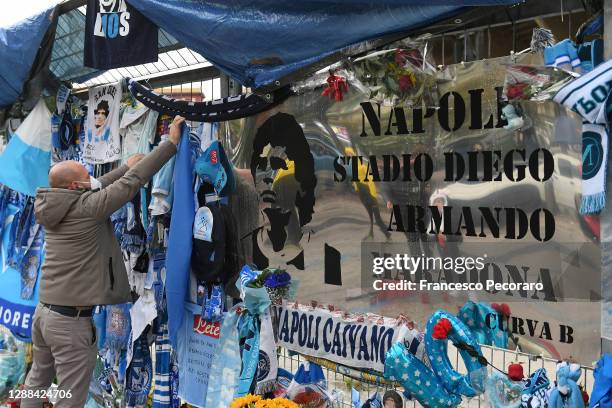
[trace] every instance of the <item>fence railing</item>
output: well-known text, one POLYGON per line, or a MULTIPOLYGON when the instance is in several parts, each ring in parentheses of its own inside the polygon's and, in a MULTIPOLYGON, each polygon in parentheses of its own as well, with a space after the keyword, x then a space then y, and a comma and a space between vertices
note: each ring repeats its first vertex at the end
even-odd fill
MULTIPOLYGON (((483 354, 491 364, 503 371, 507 370, 508 365, 516 361, 522 363, 525 375, 531 374, 540 368, 545 368, 551 382, 556 379, 556 366, 558 361, 550 358, 488 346, 481 346, 483 354)), ((389 389, 395 389, 401 393, 402 389, 398 389, 391 386, 379 386, 349 377, 342 373, 324 366, 323 368, 328 384, 328 389, 341 391, 337 408, 352 408, 351 399, 351 388, 354 387, 360 394, 360 399, 362 403, 378 391, 381 397, 389 389)), ((308 361, 305 356, 298 354, 290 355, 287 349, 281 348, 279 355, 279 366, 294 374, 301 363, 308 361)), ((593 384, 593 367, 582 366, 582 375, 578 382, 590 395, 593 384)), ((457 349, 449 343, 449 357, 455 369, 461 373, 466 373, 466 369, 457 349)), ((484 395, 469 400, 464 399, 460 407, 490 407, 484 395)), ((404 403, 404 408, 421 408, 420 404, 414 400, 404 403)))

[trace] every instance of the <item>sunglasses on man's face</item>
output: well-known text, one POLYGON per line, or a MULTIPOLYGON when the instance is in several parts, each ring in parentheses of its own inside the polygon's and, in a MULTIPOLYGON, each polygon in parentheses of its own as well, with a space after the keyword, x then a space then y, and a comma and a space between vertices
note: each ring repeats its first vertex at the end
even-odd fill
POLYGON ((102 115, 107 116, 107 112, 103 110, 98 110, 100 111, 95 111, 95 114, 98 115, 102 115))

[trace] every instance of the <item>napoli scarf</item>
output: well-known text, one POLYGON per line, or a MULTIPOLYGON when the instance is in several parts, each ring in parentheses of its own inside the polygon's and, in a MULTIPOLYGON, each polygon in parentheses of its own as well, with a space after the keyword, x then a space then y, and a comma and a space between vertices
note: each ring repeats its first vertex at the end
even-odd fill
POLYGON ((152 363, 149 348, 147 342, 147 334, 143 333, 138 339, 134 345, 133 355, 128 369, 126 375, 125 401, 126 407, 131 407, 142 406, 146 404, 147 399, 152 383, 152 363))
POLYGON ((578 113, 587 122, 583 126, 583 144, 582 171, 583 175, 582 192, 582 199, 580 211, 583 214, 597 213, 603 209, 605 205, 606 166, 608 154, 608 136, 605 126, 609 126, 609 117, 612 112, 612 59, 605 63, 601 64, 589 73, 573 81, 564 87, 555 95, 554 100, 560 104, 569 108, 578 113))
POLYGON ((242 368, 238 383, 238 387, 235 393, 235 397, 241 397, 246 395, 250 392, 253 381, 258 365, 259 359, 260 337, 260 324, 257 316, 247 312, 243 317, 242 322, 239 328, 242 363, 242 368))
POLYGON ((580 210, 580 214, 587 214, 596 213, 602 210, 605 205, 605 190, 608 155, 608 133, 605 126, 596 124, 583 123, 582 136, 582 198, 580 210))
POLYGON ((278 362, 276 349, 276 345, 274 338, 272 322, 270 312, 266 311, 261 317, 260 340, 259 357, 256 375, 256 384, 255 393, 260 395, 273 391, 276 385, 276 381, 278 369, 278 362))
POLYGON ((171 374, 170 370, 171 350, 168 336, 167 317, 164 315, 158 317, 158 328, 156 333, 155 346, 155 387, 153 397, 153 408, 167 408, 171 406, 171 393, 170 386, 171 374))
POLYGON ((522 392, 522 401, 521 408, 529 408, 535 406, 539 406, 544 407, 548 406, 548 396, 551 385, 544 368, 540 368, 535 371, 525 382, 522 392))

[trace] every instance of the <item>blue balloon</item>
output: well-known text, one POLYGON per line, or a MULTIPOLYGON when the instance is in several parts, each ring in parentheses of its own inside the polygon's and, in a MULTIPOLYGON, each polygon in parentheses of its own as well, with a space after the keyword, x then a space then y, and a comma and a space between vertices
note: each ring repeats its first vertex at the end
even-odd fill
POLYGON ((482 352, 476 339, 467 326, 456 317, 443 310, 438 310, 431 317, 428 322, 426 327, 425 342, 427 353, 431 363, 431 367, 446 389, 451 393, 463 395, 469 397, 473 397, 480 393, 484 384, 475 385, 470 380, 471 376, 480 377, 475 373, 483 368, 477 357, 473 357, 465 350, 460 349, 459 351, 469 374, 463 375, 453 369, 448 356, 447 345, 449 339, 454 343, 463 343, 470 346, 482 357, 482 352), (448 339, 434 339, 432 336, 433 328, 441 318, 449 319, 453 329, 448 333, 448 339))
POLYGON ((508 344, 508 333, 499 327, 499 313, 488 304, 483 302, 476 303, 472 301, 467 301, 456 316, 472 331, 479 344, 492 345, 502 348, 507 348, 508 344), (489 316, 489 326, 487 323, 487 316, 489 316))
POLYGON ((460 396, 447 391, 434 372, 426 366, 415 356, 408 351, 402 342, 398 342, 392 346, 386 354, 385 361, 384 375, 386 379, 400 383, 404 388, 407 391, 417 399, 421 405, 427 408, 450 408, 455 407, 460 404, 461 400, 460 396))

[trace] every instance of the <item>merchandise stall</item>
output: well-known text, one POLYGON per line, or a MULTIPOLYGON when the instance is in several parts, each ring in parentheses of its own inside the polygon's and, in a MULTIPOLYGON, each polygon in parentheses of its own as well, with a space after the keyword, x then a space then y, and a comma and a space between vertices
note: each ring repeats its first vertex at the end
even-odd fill
MULTIPOLYGON (((93 315, 97 356, 86 407, 448 407, 460 406, 582 408, 612 406, 610 360, 605 348, 610 313, 607 309, 608 246, 599 222, 605 225, 609 122, 612 110, 612 61, 604 57, 603 4, 588 1, 568 39, 554 38, 555 22, 530 29, 529 48, 501 54, 489 50, 486 60, 478 43, 482 14, 531 7, 511 1, 435 1, 426 6, 414 1, 352 2, 253 2, 115 1, 69 1, 48 7, 5 29, 0 57, 21 48, 27 51, 0 63, 2 119, 0 146, 0 406, 18 407, 32 362, 32 323, 45 256, 45 223, 36 212, 37 188, 47 187, 50 168, 69 159, 83 164, 94 181, 124 164, 135 154, 148 154, 167 139, 174 116, 186 117, 176 155, 125 205, 109 216, 122 253, 133 302, 96 306, 93 315), (462 26, 463 59, 448 63, 444 37, 458 31, 451 24, 462 26)), ((64 391, 54 383, 49 404, 56 403, 64 391)), ((560 20, 576 15, 561 9, 560 20)))

